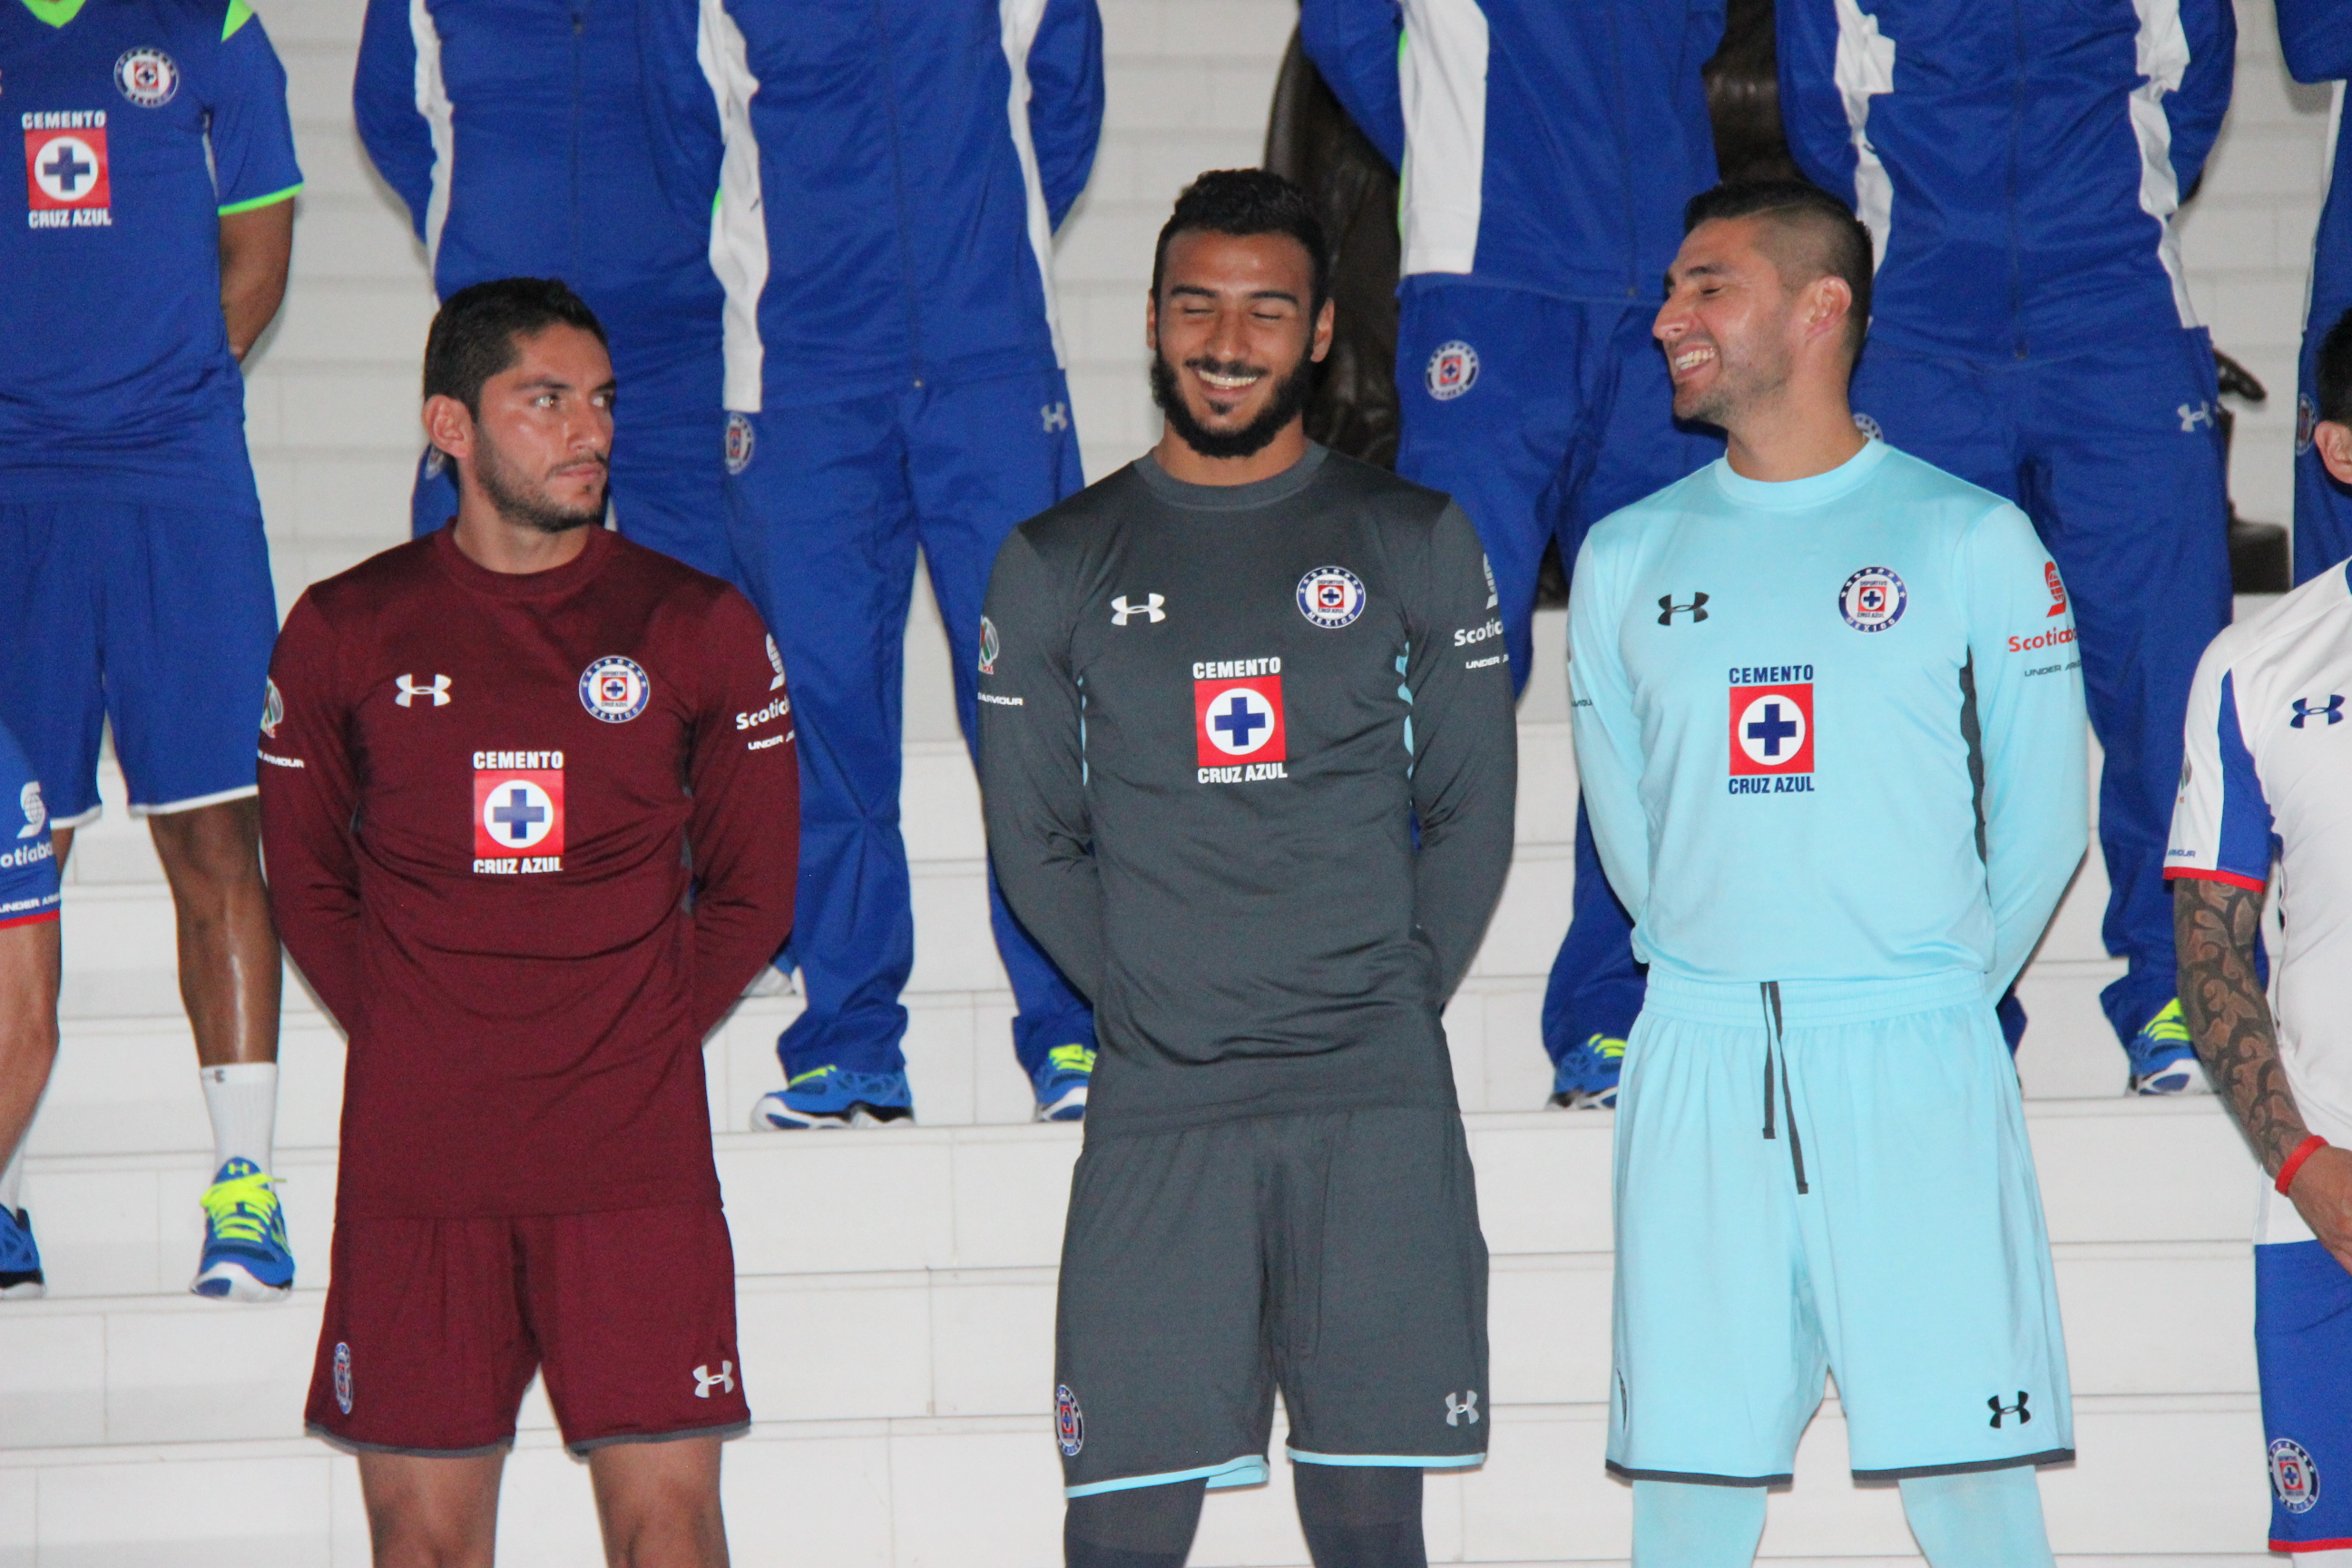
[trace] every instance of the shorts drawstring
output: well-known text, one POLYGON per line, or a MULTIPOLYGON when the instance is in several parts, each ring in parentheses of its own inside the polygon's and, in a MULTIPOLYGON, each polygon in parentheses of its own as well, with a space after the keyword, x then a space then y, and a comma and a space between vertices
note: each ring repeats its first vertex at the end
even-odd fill
POLYGON ((1809 1193, 1788 1079, 1781 1004, 1778 982, 1760 982, 1759 990, 1767 1019, 1767 1050, 1764 1066, 1763 1100, 1765 1120, 1762 1135, 1767 1140, 1776 1139, 1773 1093, 1776 1048, 1778 1057, 1781 1109, 1786 1117, 1797 1193, 1802 1196, 1809 1193))

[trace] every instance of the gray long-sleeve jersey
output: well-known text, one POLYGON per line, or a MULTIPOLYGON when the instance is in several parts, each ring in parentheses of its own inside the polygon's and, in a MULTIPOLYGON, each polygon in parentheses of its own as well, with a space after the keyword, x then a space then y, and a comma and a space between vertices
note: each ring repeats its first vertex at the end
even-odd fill
POLYGON ((1203 487, 1173 480, 1148 456, 1020 527, 999 554, 988 595, 979 670, 982 768, 992 859, 1011 907, 1095 1007, 1101 1044, 1087 1118, 1091 1135, 1156 1131, 1231 1117, 1380 1105, 1454 1104, 1439 1010, 1466 971, 1509 867, 1517 776, 1513 699, 1490 575, 1470 522, 1446 498, 1317 447, 1283 475, 1245 486, 1203 487))

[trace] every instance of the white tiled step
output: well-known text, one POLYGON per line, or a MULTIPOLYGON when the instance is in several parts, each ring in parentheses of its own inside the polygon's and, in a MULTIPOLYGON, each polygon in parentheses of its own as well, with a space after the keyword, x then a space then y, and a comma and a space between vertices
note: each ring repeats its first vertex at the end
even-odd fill
MULTIPOLYGON (((764 1419, 821 1422, 850 1410, 873 1418, 1050 1415, 1055 1271, 1045 1266, 822 1274, 741 1271, 737 1293, 742 1361, 756 1409, 764 1419)), ((309 1285, 284 1305, 238 1308, 181 1294, 10 1302, 0 1313, 0 1448, 299 1436, 324 1290, 309 1285)), ((2245 1243, 2069 1243, 2056 1248, 2074 1388, 2082 1397, 2252 1395, 2251 1263, 2245 1243), (2183 1342, 2204 1347, 2193 1362, 2178 1355, 2183 1342)), ((1491 1401, 1496 1407, 1605 1403, 1609 1384, 1610 1258, 1604 1254, 1499 1255, 1491 1276, 1491 1401)))
MULTIPOLYGON (((726 1452, 725 1502, 737 1560, 824 1563, 829 1568, 1027 1568, 1058 1560, 1059 1473, 1046 1418, 1034 1416, 762 1421, 726 1452)), ((0 1564, 121 1568, 362 1564, 368 1561, 354 1464, 315 1443, 288 1440, 0 1451, 0 1564)), ((2257 1414, 2250 1398, 2084 1399, 2077 1409, 2078 1463, 2042 1474, 2053 1541, 2067 1567, 2258 1563, 2267 1517, 2257 1414)), ((1465 1474, 1428 1476, 1424 1524, 1432 1562, 1511 1564, 1624 1562, 1630 1537, 1630 1493, 1602 1472, 1605 1405, 1556 1405, 1496 1409, 1487 1465, 1465 1474)), ((1845 1473, 1844 1422, 1832 1399, 1806 1435, 1792 1489, 1770 1498, 1762 1557, 1790 1563, 1916 1563, 1895 1488, 1854 1486, 1845 1473)), ((598 1559, 586 1472, 562 1456, 535 1394, 536 1412, 508 1466, 500 1509, 502 1565, 573 1564, 598 1559)), ((1285 1568, 1308 1561, 1292 1515, 1286 1466, 1277 1458, 1272 1485, 1212 1494, 1190 1562, 1197 1568, 1285 1568)))
MULTIPOLYGON (((1081 1131, 1067 1124, 722 1134, 715 1142, 740 1269, 746 1276, 1045 1268, 1055 1264, 1070 1168, 1081 1131)), ((2212 1098, 2191 1100, 2035 1101, 2027 1110, 2052 1236, 2057 1244, 2123 1247, 2108 1262, 2132 1262, 2145 1245, 2244 1244, 2251 1229, 2254 1165, 2233 1125, 2212 1098)), ((196 1197, 209 1156, 197 1154, 30 1157, 26 1193, 59 1296, 123 1296, 177 1289, 199 1240, 196 1197)), ((1496 1255, 1606 1254, 1611 1246, 1608 1195, 1612 1117, 1604 1112, 1474 1113, 1465 1118, 1479 1181, 1483 1228, 1496 1255)), ((332 1150, 283 1151, 278 1163, 304 1285, 323 1284, 334 1184, 332 1150)))

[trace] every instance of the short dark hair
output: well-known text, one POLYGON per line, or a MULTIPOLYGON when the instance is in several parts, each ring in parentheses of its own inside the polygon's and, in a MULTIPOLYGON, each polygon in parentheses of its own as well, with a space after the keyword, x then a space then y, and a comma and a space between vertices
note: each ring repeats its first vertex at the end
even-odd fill
POLYGON ((431 324, 424 360, 423 395, 447 395, 464 404, 471 414, 478 416, 481 388, 488 380, 511 367, 520 356, 516 341, 561 323, 585 330, 609 347, 606 333, 591 308, 561 279, 516 277, 487 281, 460 289, 443 303, 431 324))
POLYGON ((1307 251, 1312 265, 1313 292, 1308 312, 1318 312, 1329 291, 1330 251, 1323 227, 1306 192, 1287 178, 1262 168, 1203 172, 1179 195, 1173 211, 1157 238, 1151 283, 1152 299, 1160 299, 1167 253, 1173 237, 1185 231, 1201 231, 1241 237, 1280 233, 1295 239, 1307 251))
POLYGON ((2318 419, 2352 426, 2352 310, 2347 310, 2330 328, 2321 344, 2315 363, 2316 412, 2318 419))
POLYGON ((1801 234, 1813 243, 1804 262, 1818 269, 1791 277, 1790 247, 1776 247, 1772 258, 1791 287, 1805 285, 1822 276, 1834 276, 1847 284, 1852 296, 1847 338, 1849 349, 1858 355, 1870 321, 1874 252, 1869 230, 1843 202, 1821 188, 1802 180, 1773 179, 1723 184, 1691 198, 1685 207, 1684 232, 1687 235, 1704 222, 1762 216, 1785 233, 1801 234))

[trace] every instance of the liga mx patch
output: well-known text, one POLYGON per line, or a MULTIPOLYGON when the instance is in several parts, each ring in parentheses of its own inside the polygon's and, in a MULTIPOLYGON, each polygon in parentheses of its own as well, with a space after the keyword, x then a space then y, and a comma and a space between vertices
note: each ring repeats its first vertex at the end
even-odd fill
POLYGON ((1840 590, 1840 610, 1847 624, 1858 632, 1877 633, 1891 628, 1901 617, 1907 604, 1907 591, 1901 578, 1890 568, 1869 565, 1851 574, 1840 590))
POLYGON ((474 754, 474 871, 493 874, 525 874, 561 870, 565 840, 563 758, 562 752, 478 752, 474 754))
POLYGON ((2303 1514, 2315 1507, 2319 1498, 2320 1481, 2311 1455, 2299 1444, 2283 1436, 2270 1443, 2268 1458, 2272 1485, 2282 1507, 2293 1514, 2303 1514))
POLYGON ((80 112, 29 113, 23 116, 27 189, 27 223, 33 228, 110 226, 110 184, 104 110, 80 112))
POLYGON ((1729 771, 1734 782, 1731 793, 1789 793, 1790 788, 1811 790, 1810 780, 1801 786, 1762 785, 1760 775, 1811 775, 1814 770, 1813 721, 1814 684, 1808 679, 1770 685, 1734 685, 1729 688, 1728 708, 1730 723, 1729 771))
POLYGON ((643 668, 623 656, 608 656, 593 662, 582 674, 579 689, 583 706, 592 716, 607 723, 629 722, 643 712, 649 700, 650 685, 643 668))
POLYGON ((352 1357, 348 1342, 339 1342, 334 1348, 332 1359, 332 1381, 334 1396, 340 1410, 345 1415, 351 1415, 353 1408, 352 1357))
POLYGON ((1055 1422, 1057 1441, 1064 1458, 1076 1458, 1084 1447, 1084 1415, 1076 1395, 1067 1385, 1057 1385, 1055 1392, 1055 1422))

